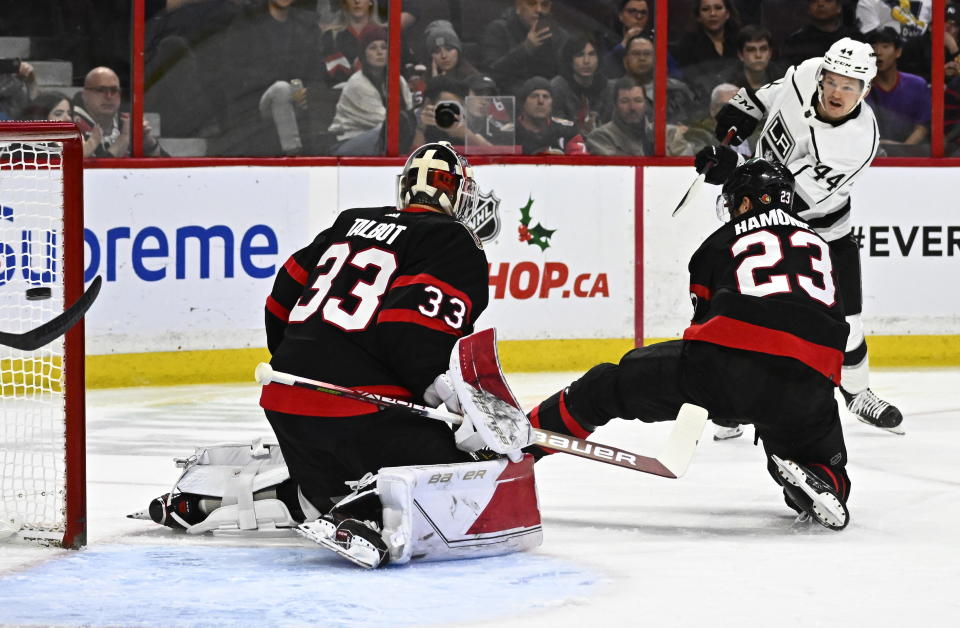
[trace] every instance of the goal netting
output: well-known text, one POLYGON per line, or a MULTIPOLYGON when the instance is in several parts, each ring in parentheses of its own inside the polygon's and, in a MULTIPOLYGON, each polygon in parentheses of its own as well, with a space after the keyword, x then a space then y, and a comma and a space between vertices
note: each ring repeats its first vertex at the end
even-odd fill
MULTIPOLYGON (((75 548, 85 544, 84 411, 83 331, 81 322, 65 335, 34 351, 24 351, 0 344, 0 536, 13 536, 75 548)), ((82 154, 75 126, 64 123, 4 123, 0 123, 0 331, 15 334, 28 332, 59 315, 83 290, 82 178, 82 154)))

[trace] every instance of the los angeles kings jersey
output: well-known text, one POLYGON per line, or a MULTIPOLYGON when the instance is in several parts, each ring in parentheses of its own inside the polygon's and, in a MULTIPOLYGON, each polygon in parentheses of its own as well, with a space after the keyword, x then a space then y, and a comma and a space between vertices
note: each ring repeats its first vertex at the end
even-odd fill
POLYGON ((849 116, 838 122, 830 122, 817 118, 814 105, 818 96, 816 75, 823 58, 816 57, 788 69, 784 77, 760 88, 751 94, 743 87, 731 103, 753 114, 759 109, 761 116, 766 118, 755 155, 767 159, 773 158, 788 166, 796 179, 796 194, 793 210, 828 242, 847 235, 851 230, 850 195, 852 185, 871 163, 877 152, 879 136, 875 115, 867 103, 860 103, 849 116))
POLYGON ((691 298, 694 304, 694 316, 684 335, 685 340, 701 341, 738 349, 792 358, 802 362, 838 385, 849 326, 845 322, 840 294, 837 288, 829 245, 805 223, 780 209, 755 209, 730 221, 708 237, 694 254, 689 263, 691 298))
MULTIPOLYGON (((278 273, 266 305, 266 330, 272 365, 276 370, 387 396, 417 401, 436 376, 447 370, 451 351, 458 338, 469 333, 488 301, 488 267, 484 251, 468 228, 449 216, 423 209, 382 207, 342 211, 331 228, 320 233, 310 245, 293 254, 278 273)), ((276 411, 313 416, 347 416, 377 411, 374 406, 296 387, 273 384, 264 387, 260 406, 276 411)))

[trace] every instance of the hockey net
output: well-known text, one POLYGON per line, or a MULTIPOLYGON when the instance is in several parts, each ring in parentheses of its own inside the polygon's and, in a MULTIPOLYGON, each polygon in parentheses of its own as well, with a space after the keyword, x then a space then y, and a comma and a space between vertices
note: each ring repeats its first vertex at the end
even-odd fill
MULTIPOLYGON (((84 341, 82 320, 63 336, 34 351, 24 351, 0 344, 0 537, 14 535, 42 543, 77 548, 86 543, 84 399, 84 341)), ((60 313, 83 293, 82 145, 74 124, 53 122, 0 122, 0 331, 16 334, 28 332, 60 313)))

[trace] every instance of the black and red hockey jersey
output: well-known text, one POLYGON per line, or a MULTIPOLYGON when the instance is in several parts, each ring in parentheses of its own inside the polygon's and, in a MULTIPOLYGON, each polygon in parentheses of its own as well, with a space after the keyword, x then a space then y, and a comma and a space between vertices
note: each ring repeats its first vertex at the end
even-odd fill
MULTIPOLYGON (((320 233, 309 246, 294 253, 278 273, 266 305, 267 341, 275 370, 387 396, 420 402, 425 388, 448 367, 450 353, 458 337, 469 334, 488 301, 488 268, 485 254, 475 237, 465 226, 448 215, 412 207, 400 212, 392 207, 351 209, 340 213, 332 227, 320 233)), ((297 387, 271 384, 262 389, 261 407, 281 412, 314 416, 349 416, 377 411, 375 406, 297 387)))
POLYGON ((795 358, 839 385, 843 354, 849 329, 845 321, 829 245, 803 221, 780 209, 750 211, 731 220, 706 239, 689 261, 690 291, 695 310, 691 325, 684 331, 684 339, 711 343, 733 348, 795 358))

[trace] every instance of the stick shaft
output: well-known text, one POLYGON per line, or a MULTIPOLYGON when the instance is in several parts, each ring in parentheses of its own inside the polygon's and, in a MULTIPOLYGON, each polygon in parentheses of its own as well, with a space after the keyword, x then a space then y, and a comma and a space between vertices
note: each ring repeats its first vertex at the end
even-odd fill
MULTIPOLYGON (((692 183, 673 211, 671 216, 676 216, 681 210, 685 208, 689 201, 696 196, 696 192, 704 182, 707 174, 712 168, 717 163, 712 161, 705 164, 704 169, 692 183)), ((719 145, 725 146, 729 145, 736 133, 736 127, 731 127, 719 145)))
POLYGON ((96 299, 101 286, 101 277, 97 276, 83 294, 78 298, 76 302, 56 317, 32 330, 18 334, 14 333, 0 332, 0 344, 24 351, 32 351, 46 345, 69 330, 74 325, 82 319, 86 312, 96 299))

